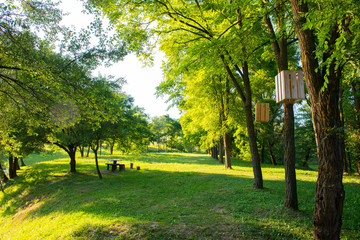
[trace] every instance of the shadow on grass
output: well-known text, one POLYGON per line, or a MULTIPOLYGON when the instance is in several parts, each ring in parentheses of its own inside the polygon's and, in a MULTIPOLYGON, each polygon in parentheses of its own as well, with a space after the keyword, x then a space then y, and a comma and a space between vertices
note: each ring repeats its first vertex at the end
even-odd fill
POLYGON ((119 156, 115 155, 103 156, 100 158, 107 159, 117 158, 124 161, 135 161, 151 163, 166 163, 189 164, 200 164, 215 165, 219 164, 217 160, 213 159, 212 160, 209 156, 202 154, 194 154, 174 153, 143 153, 145 154, 129 155, 125 155, 119 156))
MULTIPOLYGON (((68 163, 44 164, 35 165, 16 180, 17 189, 2 198, 1 204, 7 208, 3 213, 8 216, 15 215, 19 209, 23 209, 42 201, 42 205, 27 212, 27 218, 46 216, 52 213, 69 213, 80 212, 115 223, 111 225, 92 224, 91 221, 85 226, 73 230, 72 239, 304 239, 311 238, 313 200, 314 194, 315 182, 303 181, 298 181, 298 192, 301 211, 295 212, 283 209, 283 203, 284 185, 283 181, 265 181, 266 190, 256 190, 252 188, 253 179, 234 175, 191 172, 173 172, 148 169, 139 171, 129 171, 113 173, 107 172, 103 180, 99 180, 95 172, 88 164, 79 166, 79 173, 73 175, 64 173, 68 168, 68 163), (56 171, 64 174, 53 175, 56 171)), ((147 161, 165 163, 176 163, 190 161, 194 164, 212 165, 218 163, 207 156, 168 156, 164 154, 158 157, 151 155, 137 157, 136 161, 147 161)), ((356 216, 344 216, 344 223, 356 222, 356 216)), ((251 162, 234 162, 234 166, 251 167, 251 162)), ((346 185, 349 191, 355 191, 359 184, 346 185)), ((355 234, 355 225, 347 229, 351 234, 355 234)), ((360 208, 358 203, 351 211, 359 212, 360 208)), ((356 201, 356 194, 349 198, 356 201)), ((128 160, 135 156, 123 157, 128 160)))

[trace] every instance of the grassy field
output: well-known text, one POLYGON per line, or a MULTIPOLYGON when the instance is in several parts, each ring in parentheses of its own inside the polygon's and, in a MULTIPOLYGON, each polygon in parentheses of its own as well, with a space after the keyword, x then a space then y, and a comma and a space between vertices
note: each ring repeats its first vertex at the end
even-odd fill
MULTIPOLYGON (((256 190, 252 188, 252 172, 251 163, 233 159, 233 170, 226 170, 209 156, 200 154, 162 153, 153 153, 134 155, 116 156, 104 155, 100 156, 100 164, 104 179, 99 179, 96 172, 93 158, 77 158, 77 174, 68 174, 70 167, 68 156, 60 152, 52 155, 33 155, 25 159, 28 166, 19 171, 19 177, 8 186, 4 194, 0 193, 1 208, 0 213, 0 239, 85 239, 242 239, 312 239, 312 216, 317 172, 310 170, 297 170, 299 211, 292 211, 283 208, 284 185, 284 167, 267 165, 262 166, 265 190, 256 190), (107 172, 105 163, 108 158, 121 158, 126 167, 126 172, 107 172), (141 171, 129 170, 130 163, 141 167, 141 171)), ((360 178, 356 176, 344 176, 344 183, 346 194, 343 218, 342 239, 360 239, 360 178)))

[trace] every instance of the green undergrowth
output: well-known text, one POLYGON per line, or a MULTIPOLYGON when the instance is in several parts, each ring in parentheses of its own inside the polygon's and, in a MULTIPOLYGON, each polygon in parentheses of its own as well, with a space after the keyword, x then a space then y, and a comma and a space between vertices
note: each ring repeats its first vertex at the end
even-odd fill
MULTIPOLYGON (((19 171, 19 177, 12 181, 5 190, 5 194, 0 193, 0 239, 159 239, 312 239, 312 216, 317 172, 313 170, 297 170, 299 207, 299 212, 283 208, 284 194, 284 167, 264 164, 262 168, 265 188, 261 190, 252 189, 253 179, 251 163, 233 158, 233 169, 228 170, 207 155, 178 153, 152 153, 133 155, 111 155, 104 153, 100 157, 100 167, 104 179, 99 179, 96 172, 93 156, 89 158, 77 156, 77 174, 69 174, 69 158, 61 152, 54 155, 33 155, 25 159, 28 166, 19 171), (125 171, 107 172, 105 163, 112 158, 119 158, 126 167, 125 171), (140 167, 140 171, 129 168, 130 163, 140 167)), ((346 195, 343 218, 342 239, 360 239, 360 190, 360 178, 356 176, 343 176, 346 195)))

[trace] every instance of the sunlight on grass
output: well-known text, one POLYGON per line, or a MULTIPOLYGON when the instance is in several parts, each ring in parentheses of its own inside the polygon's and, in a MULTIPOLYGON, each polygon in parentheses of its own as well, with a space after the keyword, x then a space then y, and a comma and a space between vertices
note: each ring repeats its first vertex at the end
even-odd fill
MULTIPOLYGON (((7 239, 309 239, 312 235, 312 215, 317 172, 308 170, 297 170, 300 211, 291 211, 283 208, 284 182, 284 167, 264 164, 262 167, 265 190, 252 189, 253 179, 251 163, 233 158, 233 170, 226 169, 215 160, 203 154, 161 153, 150 153, 134 155, 124 155, 117 153, 113 156, 106 154, 100 156, 99 164, 103 175, 102 181, 97 176, 93 155, 88 158, 77 156, 77 174, 69 174, 70 167, 69 160, 66 156, 57 153, 58 158, 48 157, 52 160, 31 156, 32 164, 19 171, 20 176, 7 187, 5 195, 1 193, 0 200, 2 204, 0 210, 0 239, 7 239), (119 158, 126 167, 126 171, 117 172, 106 171, 106 164, 110 158, 119 158), (129 169, 130 163, 141 167, 140 171, 129 169)), ((343 222, 343 239, 355 239, 360 237, 358 232, 360 219, 357 213, 360 209, 359 195, 355 193, 359 189, 360 181, 357 176, 344 176, 346 195, 343 222)))

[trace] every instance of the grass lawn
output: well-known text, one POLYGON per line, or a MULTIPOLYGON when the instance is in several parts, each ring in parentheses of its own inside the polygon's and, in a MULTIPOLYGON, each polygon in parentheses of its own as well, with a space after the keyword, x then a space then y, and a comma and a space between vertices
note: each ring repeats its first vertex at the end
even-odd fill
MULTIPOLYGON (((310 170, 297 170, 299 207, 299 211, 288 210, 283 208, 284 186, 284 170, 282 166, 262 165, 265 190, 252 189, 253 179, 251 163, 233 159, 233 170, 226 170, 208 155, 175 153, 153 153, 121 156, 117 155, 111 156, 107 154, 100 156, 100 165, 103 175, 103 180, 98 179, 93 158, 77 158, 77 174, 69 174, 70 167, 68 155, 61 153, 50 155, 33 155, 25 159, 28 166, 19 171, 19 177, 6 188, 5 194, 0 193, 0 239, 87 239, 273 239, 312 239, 312 220, 317 172, 310 170), (107 172, 105 163, 108 158, 121 158, 126 167, 126 172, 107 172), (141 167, 141 171, 129 170, 130 163, 141 167)), ((360 239, 360 176, 344 176, 344 183, 346 194, 343 217, 342 239, 360 239)))

